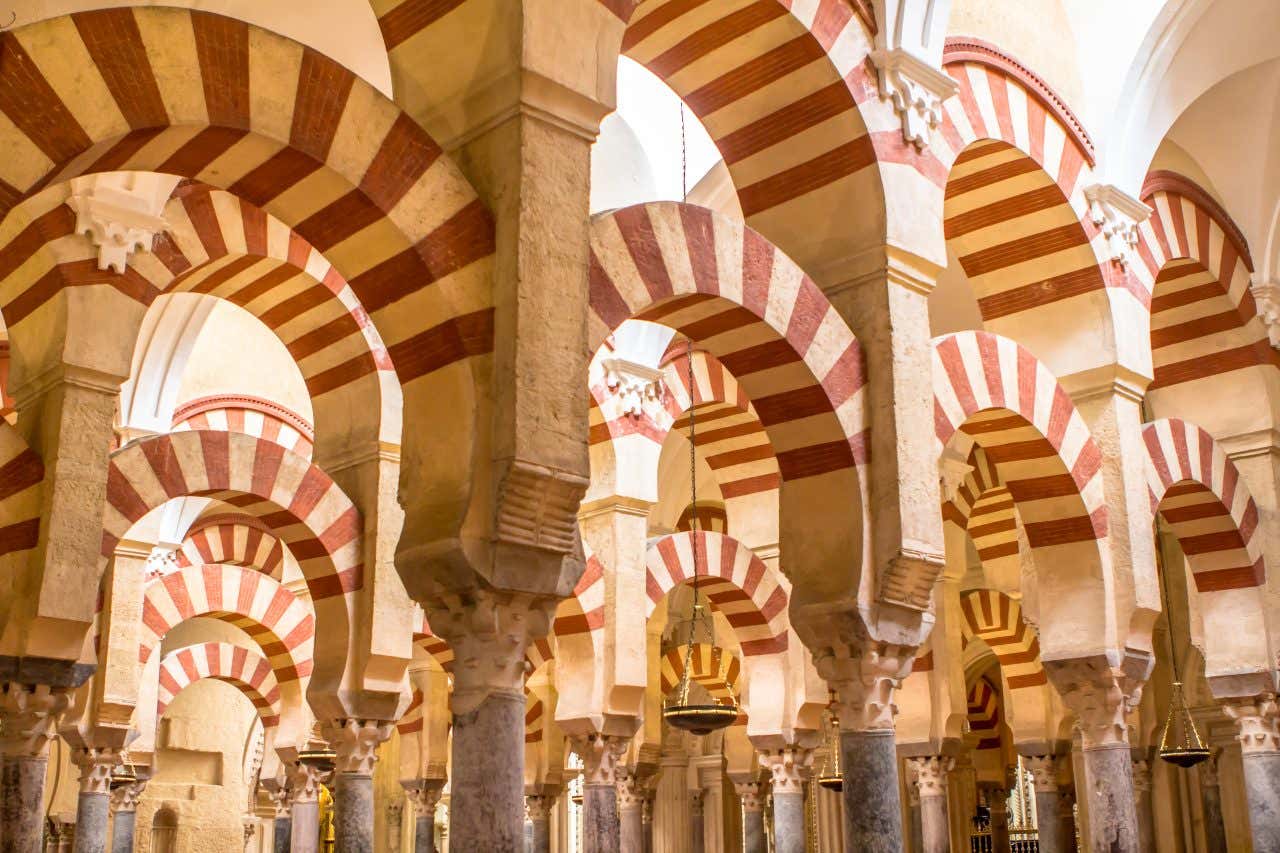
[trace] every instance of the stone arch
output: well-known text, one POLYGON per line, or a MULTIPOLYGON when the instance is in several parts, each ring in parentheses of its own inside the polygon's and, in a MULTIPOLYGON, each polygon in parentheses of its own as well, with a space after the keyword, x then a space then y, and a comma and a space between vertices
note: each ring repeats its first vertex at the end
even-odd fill
POLYGON ((985 677, 979 677, 969 689, 966 698, 969 728, 978 738, 975 748, 980 751, 1000 749, 1003 745, 1000 733, 1002 721, 999 692, 985 677))
POLYGON ((746 390, 775 451, 781 479, 781 539, 799 597, 831 600, 858 594, 865 495, 861 468, 866 462, 865 368, 861 346, 817 285, 793 262, 754 231, 706 209, 674 203, 654 203, 615 211, 594 220, 591 243, 589 343, 594 351, 616 327, 631 317, 662 323, 681 332, 715 356, 746 390))
POLYGON ((221 642, 209 642, 175 649, 162 659, 159 666, 159 688, 157 698, 157 719, 164 713, 167 707, 182 690, 199 680, 210 678, 226 682, 236 687, 252 702, 262 721, 264 728, 275 728, 282 718, 281 691, 267 659, 243 647, 221 642))
POLYGON ((43 462, 14 426, 6 422, 0 422, 0 564, 10 576, 16 577, 25 570, 27 561, 38 544, 40 530, 42 489, 45 473, 43 462))
POLYGON ((424 729, 424 696, 420 689, 415 688, 412 692, 411 700, 404 714, 396 724, 397 731, 402 736, 418 733, 424 729))
POLYGON ((187 401, 173 412, 172 431, 187 429, 211 429, 238 432, 276 442, 298 455, 311 460, 313 454, 314 432, 309 422, 296 413, 274 402, 249 395, 220 394, 187 401))
POLYGON ((1004 593, 989 589, 974 589, 962 594, 960 602, 964 618, 962 628, 964 637, 981 639, 990 647, 1000 665, 1010 690, 1043 686, 1048 683, 1040 658, 1039 642, 1035 631, 1024 621, 1020 603, 1004 593))
POLYGON ((280 682, 286 683, 310 677, 314 664, 315 618, 308 603, 277 582, 257 571, 228 565, 203 565, 188 567, 149 582, 144 588, 141 620, 142 624, 139 663, 145 663, 167 633, 183 621, 203 616, 220 619, 241 628, 258 643, 280 682))
POLYGON ((1107 554, 1100 543, 1108 534, 1108 515, 1101 476, 1101 453, 1073 402, 1049 370, 1024 348, 1011 340, 983 332, 963 332, 934 339, 933 376, 935 399, 935 431, 941 446, 945 449, 960 432, 966 441, 981 443, 1011 495, 1037 563, 1041 597, 1058 603, 1043 619, 1041 643, 1052 650, 1109 648, 1114 629, 1107 619, 1111 573, 1107 554), (1054 616, 1070 613, 1070 620, 1054 616))
POLYGON ((220 564, 256 569, 279 582, 284 563, 284 545, 265 523, 251 515, 235 513, 219 513, 200 518, 189 528, 175 557, 175 564, 180 567, 220 564))
POLYGON ((966 464, 969 470, 957 488, 954 497, 943 502, 943 523, 952 524, 968 535, 984 567, 992 567, 1019 556, 1017 521, 1014 501, 995 464, 982 446, 975 442, 969 453, 966 464))

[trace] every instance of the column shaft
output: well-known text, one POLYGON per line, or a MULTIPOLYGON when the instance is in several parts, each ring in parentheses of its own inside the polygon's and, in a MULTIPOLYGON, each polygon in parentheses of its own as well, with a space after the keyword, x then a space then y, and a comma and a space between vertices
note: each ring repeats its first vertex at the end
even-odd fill
POLYGON ((619 848, 622 853, 644 853, 644 841, 643 808, 639 802, 633 806, 619 809, 620 825, 620 833, 619 848))
MULTIPOLYGON (((114 816, 112 832, 111 849, 112 853, 133 853, 136 821, 136 810, 118 810, 114 816)), ((287 849, 282 853, 287 853, 287 849)))
POLYGON ((1222 812, 1220 789, 1217 784, 1206 784, 1202 773, 1201 793, 1207 853, 1228 853, 1228 849, 1222 812))
POLYGON ((1078 849, 1077 838, 1077 830, 1075 816, 1075 794, 1065 794, 1059 793, 1058 833, 1062 850, 1066 853, 1077 853, 1078 849))
MULTIPOLYGON (((292 818, 286 816, 278 816, 274 819, 273 834, 273 853, 291 853, 292 818)), ((113 848, 113 853, 132 853, 132 846, 122 850, 113 848)), ((119 819, 119 814, 117 814, 117 822, 119 819)))
POLYGON ((1083 749, 1085 781, 1084 788, 1087 797, 1091 851, 1103 853, 1135 853, 1139 850, 1138 819, 1134 793, 1130 748, 1127 743, 1117 743, 1083 749))
POLYGON ((775 791, 773 796, 775 853, 805 853, 806 843, 804 812, 804 792, 794 792, 782 793, 775 791))
POLYGON ((335 853, 373 853, 374 847, 373 833, 374 829, 372 776, 350 773, 337 773, 335 785, 335 853))
MULTIPOLYGON (((434 833, 434 817, 432 813, 418 815, 415 821, 415 843, 414 847, 415 853, 436 853, 434 833)), ((545 838, 545 820, 543 824, 545 838)), ((535 842, 537 837, 535 825, 535 842)), ((535 847, 535 852, 539 849, 535 847)))
POLYGON ((893 729, 860 731, 844 731, 841 735, 845 832, 845 850, 849 853, 898 853, 902 848, 901 810, 897 766, 898 762, 893 729))
POLYGON ((73 849, 74 853, 104 853, 106 848, 108 820, 110 800, 109 793, 100 791, 81 791, 78 797, 76 819, 76 831, 73 849))
POLYGON ((292 808, 290 853, 317 853, 319 838, 319 805, 317 801, 301 801, 294 803, 292 808))
POLYGON ((6 756, 0 769, 3 775, 0 782, 0 843, 0 853, 40 853, 44 789, 47 767, 47 754, 6 756))
POLYGON ((1059 817, 1060 794, 1055 790, 1038 790, 1035 795, 1038 820, 1038 848, 1041 853, 1067 853, 1062 836, 1062 828, 1059 817))
POLYGON ((615 785, 611 784, 584 785, 583 820, 583 853, 618 853, 620 842, 620 823, 615 785))
POLYGON ((1242 756, 1243 773, 1249 804, 1249 809, 1254 851, 1280 850, 1280 752, 1246 752, 1242 756))
MULTIPOLYGON (((691 842, 690 847, 691 853, 705 853, 705 839, 704 816, 700 811, 691 815, 690 822, 690 834, 691 842)), ((779 853, 782 853, 782 848, 779 848, 779 853)))
POLYGON ((530 840, 529 853, 550 853, 550 844, 549 821, 544 817, 530 820, 531 835, 530 840))
POLYGON ((466 852, 517 853, 523 847, 524 797, 524 725, 525 703, 523 694, 494 689, 473 711, 454 715, 450 812, 450 848, 466 852))
POLYGON ((920 801, 921 849, 924 853, 947 853, 950 848, 950 834, 947 819, 946 801, 945 796, 921 796, 920 801))
POLYGON ((743 810, 743 847, 744 853, 766 853, 766 835, 763 820, 763 811, 757 810, 743 810))
POLYGON ((908 803, 908 815, 910 822, 910 850, 914 853, 921 853, 924 849, 924 837, 922 812, 920 799, 917 797, 908 803))

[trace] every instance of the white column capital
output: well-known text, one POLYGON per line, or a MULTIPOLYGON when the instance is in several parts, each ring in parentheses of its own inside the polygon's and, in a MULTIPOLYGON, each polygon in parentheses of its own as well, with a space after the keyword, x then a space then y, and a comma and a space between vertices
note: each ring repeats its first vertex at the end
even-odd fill
POLYGON ((780 749, 769 750, 760 754, 760 763, 771 772, 773 794, 803 793, 803 782, 808 779, 814 755, 814 750, 796 746, 787 746, 780 749))
POLYGON ((1270 344, 1274 347, 1280 348, 1280 280, 1272 279, 1264 279, 1255 274, 1250 289, 1251 293, 1254 297, 1256 310, 1267 329, 1270 344))
POLYGON ((571 739, 574 751, 582 758, 584 766, 584 784, 616 786, 620 759, 625 754, 631 738, 597 733, 591 733, 571 739))
POLYGON ((38 757, 47 755, 49 745, 56 736, 60 719, 70 705, 71 697, 68 691, 43 685, 27 685, 10 682, 0 686, 0 754, 13 757, 38 757))
POLYGON ((933 755, 912 757, 907 760, 912 769, 913 777, 921 798, 946 796, 948 775, 954 766, 954 759, 949 756, 933 755))
POLYGON ((394 724, 387 721, 348 718, 324 721, 321 725, 321 734, 335 751, 335 772, 371 776, 378 757, 377 752, 378 746, 389 738, 394 724))
POLYGON ((1236 723, 1238 740, 1244 755, 1280 752, 1280 707, 1274 694, 1265 694, 1257 696, 1225 699, 1222 704, 1225 714, 1236 723))
POLYGON ((290 782, 289 787, 292 797, 293 804, 318 802, 321 783, 322 771, 315 766, 299 762, 290 769, 290 782))
POLYGON ((401 784, 409 801, 413 804, 415 815, 432 814, 440 798, 446 780, 442 778, 421 778, 410 780, 403 780, 401 784))
POLYGON ((735 791, 741 800, 743 811, 748 812, 758 812, 762 810, 767 792, 766 784, 761 779, 742 782, 734 781, 735 791))
POLYGON ((1139 241, 1139 226, 1151 215, 1151 209, 1139 200, 1110 184, 1095 184, 1083 188, 1089 207, 1090 219, 1101 231, 1107 242, 1109 259, 1113 262, 1125 267, 1132 261, 1139 241))
POLYGON ((1057 773, 1057 759, 1051 755, 1023 756, 1024 767, 1031 773, 1034 789, 1038 793, 1054 793, 1058 792, 1057 773))
POLYGON ((112 813, 136 811, 138 802, 146 787, 146 781, 140 780, 136 782, 121 785, 110 792, 110 809, 112 813))
POLYGON ((636 776, 635 768, 623 765, 618 765, 615 771, 616 780, 617 802, 619 810, 632 810, 642 808, 644 801, 648 795, 647 787, 641 779, 636 776))
POLYGON ((124 274, 129 256, 136 251, 151 251, 155 235, 164 231, 167 225, 161 214, 178 180, 176 177, 142 172, 111 172, 88 175, 73 179, 67 204, 76 215, 75 232, 89 237, 98 250, 98 269, 124 274))
POLYGON ((877 70, 880 97, 891 100, 901 119, 904 140, 921 151, 929 145, 932 132, 942 123, 942 103, 958 91, 958 84, 947 74, 902 47, 872 51, 870 57, 877 70))
POLYGON ((120 763, 121 749, 112 747, 101 748, 93 747, 83 747, 72 750, 71 762, 77 766, 80 772, 79 781, 81 793, 110 794, 111 771, 120 763))
POLYGON ((1141 692, 1153 664, 1153 657, 1136 654, 1125 654, 1120 664, 1114 663, 1110 656, 1096 655, 1083 658, 1044 661, 1045 671, 1061 696, 1065 705, 1076 714, 1085 750, 1129 743, 1126 715, 1135 708, 1140 700, 1141 692))

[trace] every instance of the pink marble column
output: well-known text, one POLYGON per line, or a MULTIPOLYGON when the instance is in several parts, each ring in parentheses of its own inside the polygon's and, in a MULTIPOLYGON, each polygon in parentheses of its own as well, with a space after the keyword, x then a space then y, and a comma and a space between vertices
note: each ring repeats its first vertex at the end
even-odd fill
POLYGON ((950 830, 947 813, 947 777, 955 761, 950 756, 915 756, 908 759, 919 794, 921 822, 921 850, 925 853, 948 853, 950 846, 950 830))

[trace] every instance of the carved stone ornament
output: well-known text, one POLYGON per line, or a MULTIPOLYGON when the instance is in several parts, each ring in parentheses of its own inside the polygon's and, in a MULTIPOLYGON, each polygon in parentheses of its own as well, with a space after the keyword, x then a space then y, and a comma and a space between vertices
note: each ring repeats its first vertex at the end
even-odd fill
POLYGON ((0 754, 15 757, 37 757, 46 755, 52 739, 57 736, 57 727, 62 715, 70 705, 71 697, 67 690, 40 685, 25 685, 10 682, 0 686, 0 754))
POLYGON ((77 234, 88 235, 98 250, 98 269, 124 274, 129 256, 136 251, 151 251, 155 235, 165 230, 166 222, 160 215, 176 183, 176 178, 157 174, 117 172, 95 174, 73 179, 67 204, 76 215, 75 229, 77 234))
POLYGON ((274 808, 274 817, 279 818, 286 818, 290 816, 293 802, 292 792, 287 783, 280 780, 264 780, 263 785, 274 808))
POLYGON ((942 122, 942 103, 958 91, 958 84, 948 75, 903 48, 872 51, 870 57, 878 72, 880 96, 891 100, 901 119, 904 140, 921 151, 929 145, 931 132, 942 122))
POLYGON ((812 651, 815 668, 835 694, 837 713, 842 731, 893 730, 897 708, 893 701, 894 693, 911 670, 919 646, 881 642, 868 637, 861 617, 855 612, 841 611, 797 619, 794 624, 806 646, 812 651))
POLYGON ((1151 210, 1148 206, 1112 185, 1090 185, 1084 189, 1091 221, 1100 229, 1107 243, 1109 260, 1122 266, 1128 266, 1139 243, 1139 226, 1150 216, 1151 210))
POLYGON ((574 553, 577 548, 577 512, 589 482, 583 477, 518 460, 507 461, 499 483, 496 525, 497 538, 502 544, 568 554, 574 553))
POLYGON ((504 693, 522 697, 526 665, 525 654, 530 641, 548 634, 556 601, 551 598, 484 590, 479 590, 466 596, 453 596, 430 607, 427 616, 433 632, 449 643, 454 652, 453 689, 450 698, 451 709, 455 715, 473 712, 491 693, 504 693))
POLYGON ((773 794, 802 793, 805 780, 809 777, 814 755, 813 749, 791 746, 787 746, 780 749, 763 752, 760 756, 760 762, 771 774, 772 788, 773 794))
POLYGON ((304 803, 318 802, 321 784, 322 771, 315 766, 299 763, 290 769, 290 790, 292 794, 292 799, 295 804, 304 803))
POLYGON ((1266 327, 1270 344, 1274 347, 1280 348, 1280 283, 1274 280, 1264 281, 1256 277, 1250 289, 1255 301, 1256 311, 1266 327))
POLYGON ((111 771, 120 763, 121 750, 117 748, 77 748, 72 751, 71 760, 79 769, 80 793, 110 794, 111 771))
POLYGON ((377 747, 389 738, 393 727, 391 722, 375 720, 343 719, 326 721, 321 724, 321 733, 336 753, 335 772, 358 775, 371 775, 377 760, 377 747))
POLYGON ((1111 664, 1100 655, 1089 658, 1045 661, 1045 669, 1069 709, 1075 713, 1085 749, 1128 743, 1128 732, 1125 718, 1133 692, 1132 677, 1127 676, 1121 667, 1111 664))
POLYGON ((572 739, 573 748, 583 761, 583 785, 596 786, 616 786, 620 759, 626 752, 630 739, 619 736, 593 733, 572 739))
POLYGON ((415 815, 420 816, 433 814, 441 795, 445 782, 444 778, 422 778, 402 782, 407 798, 413 804, 415 815))
POLYGON ((889 562, 881 576, 881 598, 886 602, 922 612, 929 609, 934 586, 943 569, 945 561, 942 555, 920 548, 903 547, 889 562))
POLYGON ((1238 740, 1244 755, 1280 752, 1280 707, 1274 694, 1265 694, 1260 696, 1229 699, 1223 702, 1223 709, 1226 715, 1236 723, 1238 740))
POLYGON ((124 784, 110 792, 110 809, 112 813, 136 811, 139 800, 146 787, 146 781, 139 781, 134 783, 124 784))
POLYGON ((947 792, 947 777, 954 765, 954 759, 948 756, 933 755, 912 757, 906 760, 912 765, 914 778, 920 797, 945 797, 947 792))
POLYGON ((544 794, 538 795, 526 795, 525 801, 526 814, 529 820, 535 822, 547 822, 555 803, 556 797, 544 794))
POLYGON ((734 782, 735 791, 741 800, 743 811, 748 812, 761 812, 767 792, 764 782, 756 780, 747 782, 734 782))
POLYGON ((1058 792, 1057 773, 1057 761, 1055 757, 1050 755, 1038 755, 1023 758, 1024 767, 1031 773, 1034 789, 1038 793, 1054 793, 1058 792))
POLYGON ((616 777, 616 791, 617 803, 619 810, 633 810, 642 808, 647 792, 644 781, 637 777, 634 767, 618 766, 615 771, 616 777))
POLYGON ((655 414, 662 409, 664 393, 663 371, 620 358, 602 359, 606 385, 617 398, 620 413, 635 418, 648 414, 655 414))

